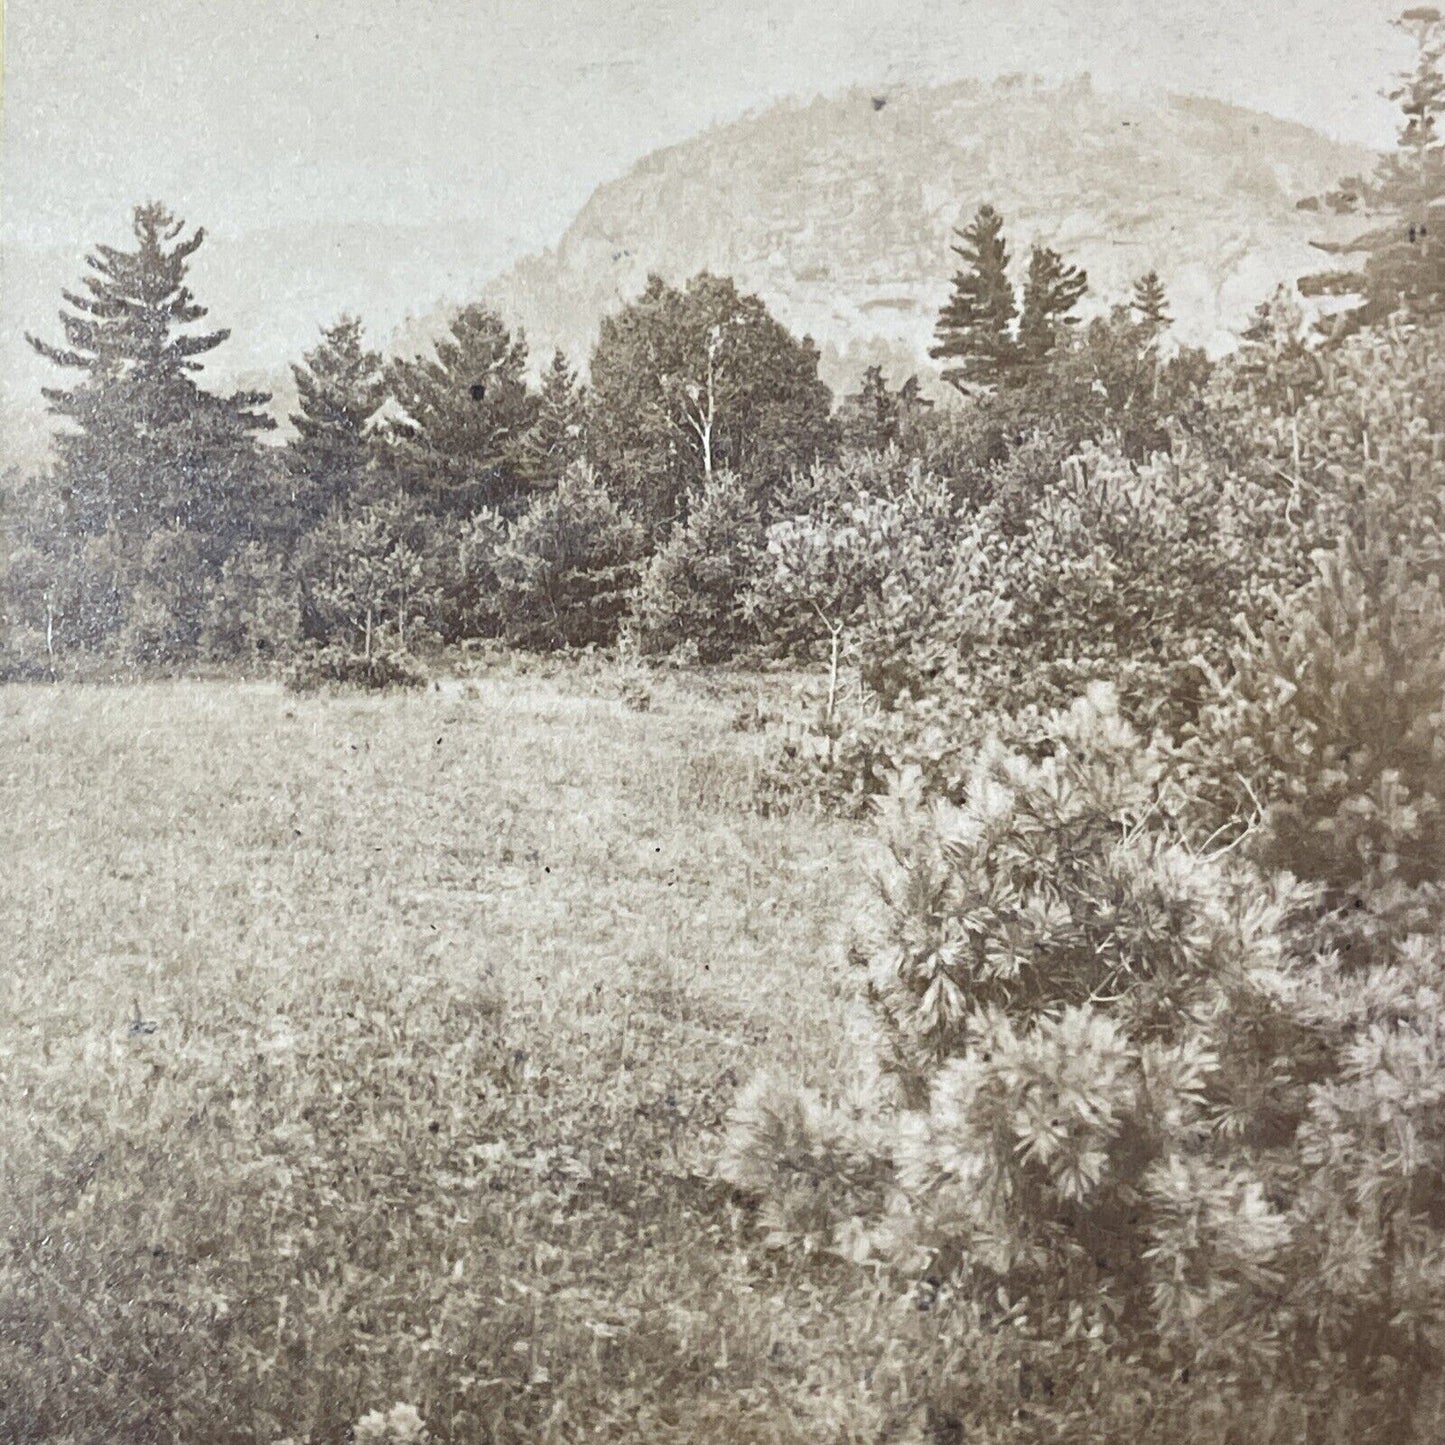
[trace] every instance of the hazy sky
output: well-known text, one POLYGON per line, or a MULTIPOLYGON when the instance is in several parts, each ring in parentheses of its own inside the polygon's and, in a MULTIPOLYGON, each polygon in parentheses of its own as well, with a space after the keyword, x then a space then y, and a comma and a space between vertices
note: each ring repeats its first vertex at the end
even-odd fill
POLYGON ((161 197, 192 221, 231 231, 294 221, 476 221, 475 243, 498 263, 553 241, 593 187, 648 151, 783 96, 1023 70, 1059 77, 1087 70, 1101 86, 1150 85, 1229 98, 1314 124, 1338 136, 1388 144, 1391 114, 1376 92, 1406 52, 1386 24, 1400 0, 1156 0, 669 0, 7 0, 0 241, 71 247, 123 231, 129 206, 141 197, 161 197))
POLYGON ((1337 137, 1386 146, 1393 138, 1392 110, 1377 94, 1410 51, 1388 24, 1404 0, 533 0, 0 0, 6 28, 0 126, 0 457, 32 459, 43 453, 49 428, 40 393, 54 371, 23 342, 27 329, 58 339, 59 293, 83 272, 82 257, 96 241, 127 244, 131 206, 155 198, 213 236, 195 262, 192 284, 233 338, 207 361, 209 384, 273 386, 322 326, 343 311, 360 312, 373 339, 387 347, 409 320, 474 297, 516 257, 552 245, 598 183, 619 175, 645 153, 784 98, 1030 71, 1055 81, 1089 71, 1097 88, 1146 88, 1217 96, 1315 125, 1337 137))

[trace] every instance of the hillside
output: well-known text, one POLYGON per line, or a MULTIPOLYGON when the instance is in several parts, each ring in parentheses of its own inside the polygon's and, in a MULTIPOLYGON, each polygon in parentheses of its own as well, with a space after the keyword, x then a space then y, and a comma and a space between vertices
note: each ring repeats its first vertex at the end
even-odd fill
MULTIPOLYGON (((814 335, 824 350, 824 376, 836 387, 852 385, 864 364, 879 359, 898 371, 926 367, 926 346, 951 274, 950 231, 986 200, 1003 209, 1020 263, 1032 238, 1044 239, 1088 267, 1096 303, 1126 294, 1135 276, 1156 267, 1167 284, 1183 339, 1222 349, 1254 305, 1276 285, 1321 263, 1309 244, 1329 223, 1294 204, 1370 164, 1371 155, 1300 126, 1217 101, 1166 96, 1128 99, 1094 90, 1085 79, 1060 88, 1018 80, 836 96, 780 105, 649 155, 592 195, 552 251, 522 260, 501 276, 484 220, 460 218, 444 227, 292 225, 234 233, 218 223, 195 260, 194 283, 215 324, 233 328, 233 338, 206 362, 210 385, 272 388, 282 417, 295 396, 287 366, 342 309, 362 315, 376 344, 404 353, 423 348, 456 305, 483 295, 528 331, 538 361, 557 343, 584 361, 601 316, 641 289, 650 270, 676 282, 705 268, 730 274, 763 296, 790 328, 814 335)), ((37 247, 17 235, 0 256, 0 448, 6 461, 33 462, 43 456, 49 427, 39 392, 55 373, 23 343, 24 330, 53 334, 61 287, 73 285, 89 241, 37 247)))
POLYGON ((1256 303, 1278 283, 1319 264, 1308 242, 1321 236, 1322 217, 1296 210, 1297 201, 1370 164, 1370 155, 1300 126, 1217 101, 1167 96, 1133 99, 1098 92, 1084 79, 1062 87, 1017 79, 875 94, 863 91, 774 108, 645 157, 621 178, 598 189, 553 251, 522 261, 489 289, 490 300, 526 327, 537 349, 556 344, 585 356, 599 316, 639 290, 651 270, 674 282, 705 268, 727 273, 761 295, 790 326, 819 340, 831 380, 851 379, 865 359, 892 357, 901 365, 923 357, 951 273, 950 232, 986 200, 1004 211, 1020 263, 1032 238, 1045 240, 1088 267, 1096 303, 1126 295, 1134 277, 1155 267, 1166 281, 1183 339, 1220 350, 1256 303))

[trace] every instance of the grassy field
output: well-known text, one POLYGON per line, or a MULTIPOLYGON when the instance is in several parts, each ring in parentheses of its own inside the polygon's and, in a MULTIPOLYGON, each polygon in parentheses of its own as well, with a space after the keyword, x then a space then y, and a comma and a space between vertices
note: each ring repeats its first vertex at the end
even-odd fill
POLYGON ((657 686, 652 711, 632 711, 604 684, 509 677, 408 696, 294 698, 269 685, 187 683, 0 691, 0 919, 7 966, 0 975, 0 1440, 17 1441, 321 1442, 408 1438, 407 1412, 351 1432, 367 1413, 412 1405, 436 1441, 873 1439, 896 1413, 878 1319, 831 1306, 844 1279, 759 1256, 744 1212, 707 1174, 709 1143, 739 1083, 761 1067, 819 1080, 837 1068, 850 983, 836 945, 862 877, 857 832, 807 815, 763 819, 748 807, 759 739, 728 726, 736 704, 683 681, 657 686))

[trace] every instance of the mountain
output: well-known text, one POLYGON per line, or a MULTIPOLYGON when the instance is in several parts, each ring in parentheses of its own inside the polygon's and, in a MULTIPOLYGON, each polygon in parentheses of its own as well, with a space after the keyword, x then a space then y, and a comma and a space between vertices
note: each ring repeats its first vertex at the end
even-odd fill
POLYGON ((885 359, 895 371, 922 365, 954 266, 949 234, 986 201, 1003 211, 1020 272, 1035 238, 1088 269, 1094 308, 1128 297, 1134 278, 1157 268, 1168 290, 1180 339, 1218 351, 1228 346, 1254 306, 1281 283, 1320 266, 1309 241, 1329 235, 1330 219, 1296 204, 1372 164, 1373 155, 1306 128, 1223 102, 1169 95, 1132 98, 1097 91, 1086 78, 1060 87, 1015 77, 996 82, 849 94, 775 107, 643 158, 626 175, 598 189, 553 250, 518 263, 485 292, 504 314, 525 326, 536 353, 559 344, 580 359, 587 355, 600 317, 640 291, 650 271, 676 283, 704 268, 727 274, 762 296, 783 322, 819 341, 829 381, 851 385, 865 363, 885 359))
MULTIPOLYGON (((837 389, 853 386, 864 365, 879 360, 896 376, 927 367, 926 349, 953 270, 950 232, 986 200, 1003 211, 1021 270, 1036 238, 1088 268, 1096 307, 1127 296, 1134 278, 1153 267, 1166 282, 1181 339, 1220 349, 1273 286, 1321 266, 1309 243, 1349 224, 1295 206, 1372 164, 1373 155, 1300 126, 1217 101, 1174 96, 1126 97, 1097 91, 1085 80, 1061 86, 1016 79, 848 94, 776 106, 649 155, 592 195, 555 248, 498 273, 505 260, 485 218, 459 218, 443 227, 291 223, 245 232, 214 223, 193 267, 194 289, 233 338, 206 359, 206 385, 274 390, 278 417, 295 397, 288 367, 342 309, 364 317, 372 344, 407 354, 425 348, 456 306, 481 296, 526 328, 538 366, 557 344, 585 363, 600 318, 640 291, 652 270, 676 283, 705 268, 728 274, 761 295, 786 324, 820 342, 825 378, 837 389)), ((0 262, 0 462, 35 463, 44 456, 49 428, 39 389, 58 378, 24 343, 26 329, 56 340, 61 288, 74 285, 92 236, 61 247, 11 230, 0 262)))

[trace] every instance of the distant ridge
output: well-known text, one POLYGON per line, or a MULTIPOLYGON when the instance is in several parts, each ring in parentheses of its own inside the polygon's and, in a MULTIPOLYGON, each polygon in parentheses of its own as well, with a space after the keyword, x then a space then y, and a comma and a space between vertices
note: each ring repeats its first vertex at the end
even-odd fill
POLYGON ((487 298, 526 329, 537 352, 559 345, 584 360, 601 316, 641 290, 649 271, 675 282, 705 268, 728 274, 759 293, 786 323, 820 342, 831 382, 849 384, 870 360, 885 360, 896 370, 921 365, 953 268, 949 233, 986 200, 1003 210, 1019 264, 1037 237, 1088 268, 1094 309, 1127 296, 1134 278, 1153 267, 1166 283, 1181 340, 1224 350, 1253 308, 1278 284, 1319 266, 1309 243, 1328 229, 1329 219, 1296 205, 1373 162, 1368 150, 1333 141, 1309 128, 1219 101, 1168 95, 1133 98, 1097 91, 1086 78, 1060 86, 1021 77, 887 92, 859 89, 834 97, 782 104, 651 154, 594 193, 555 248, 520 262, 487 288, 487 298))
MULTIPOLYGON (((584 364, 601 317, 641 290, 651 270, 674 282, 710 268, 759 293, 793 330, 812 334, 823 350, 823 375, 836 390, 851 387, 869 362, 883 362, 895 376, 929 368, 925 351, 954 266, 949 233, 985 200, 1002 209, 1020 266, 1036 236, 1087 266, 1095 306, 1126 296, 1135 276, 1155 267, 1166 282, 1180 338, 1221 350, 1273 286, 1321 266, 1309 241, 1330 236, 1331 218, 1295 206, 1372 164, 1372 154, 1295 124, 1218 101, 1175 96, 1127 97, 1096 90, 1086 79, 1062 85, 1016 79, 872 90, 777 105, 646 156, 591 196, 554 248, 497 274, 478 241, 484 222, 459 219, 444 226, 290 225, 232 232, 220 217, 187 217, 211 231, 196 259, 194 289, 233 338, 207 361, 206 385, 272 388, 278 417, 295 402, 288 365, 342 309, 362 315, 373 344, 395 352, 423 349, 458 303, 482 297, 526 329, 538 364, 559 344, 584 364)), ((62 287, 74 285, 93 236, 63 246, 10 242, 0 262, 0 461, 33 465, 45 456, 49 426, 39 391, 56 376, 22 341, 26 329, 54 337, 62 287)))

